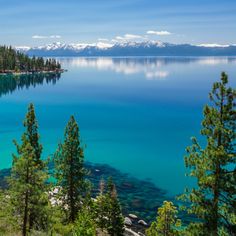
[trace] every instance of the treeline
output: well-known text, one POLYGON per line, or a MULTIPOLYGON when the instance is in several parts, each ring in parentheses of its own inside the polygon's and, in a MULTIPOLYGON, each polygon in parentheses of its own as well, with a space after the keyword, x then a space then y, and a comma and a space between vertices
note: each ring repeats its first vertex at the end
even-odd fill
POLYGON ((61 66, 59 62, 58 62, 54 59, 47 59, 45 60, 41 57, 37 57, 33 56, 32 58, 18 51, 17 51, 11 47, 4 46, 0 46, 0 73, 9 73, 16 72, 14 73, 27 72, 32 72, 50 71, 54 71, 61 70, 61 66))
MULTIPOLYGON (((42 152, 42 146, 39 141, 38 126, 33 104, 30 103, 24 124, 25 130, 19 143, 15 142, 17 154, 13 155, 13 161, 11 175, 8 179, 9 189, 1 192, 0 218, 0 229, 2 235, 18 235, 20 231, 22 235, 59 235, 88 236, 103 235, 120 236, 124 235, 124 220, 117 194, 115 185, 111 179, 100 181, 100 193, 95 198, 91 197, 92 184, 85 178, 89 173, 84 167, 84 157, 83 146, 80 141, 80 134, 78 124, 72 115, 65 129, 63 142, 59 144, 52 159, 55 168, 53 174, 50 176, 47 168, 49 160, 43 160, 41 156, 42 152)), ((205 138, 205 145, 201 147, 196 138, 192 138, 193 145, 188 147, 185 162, 186 166, 189 170, 189 176, 194 177, 197 181, 196 187, 186 190, 184 194, 178 197, 182 204, 177 207, 171 202, 165 201, 162 206, 158 209, 156 221, 152 222, 146 232, 146 236, 236 236, 236 113, 235 106, 236 90, 228 86, 228 76, 222 72, 221 80, 213 85, 210 95, 211 105, 206 105, 204 109, 204 116, 201 133, 205 138), (193 216, 195 220, 188 225, 183 225, 178 217, 178 208, 193 216)))

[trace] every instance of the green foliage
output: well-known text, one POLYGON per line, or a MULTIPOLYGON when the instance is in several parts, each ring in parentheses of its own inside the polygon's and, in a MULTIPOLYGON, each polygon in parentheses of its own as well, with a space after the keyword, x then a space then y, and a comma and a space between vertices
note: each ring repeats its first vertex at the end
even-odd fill
POLYGON ((39 142, 39 138, 38 127, 38 121, 37 123, 34 107, 35 106, 31 103, 28 108, 28 112, 27 113, 26 118, 24 121, 24 127, 26 128, 25 135, 27 139, 31 145, 33 149, 34 153, 35 160, 34 160, 36 165, 38 165, 41 169, 43 166, 43 161, 41 160, 42 146, 39 142))
POLYGON ((14 159, 11 173, 11 177, 9 178, 10 190, 9 194, 10 194, 11 201, 14 207, 14 215, 19 217, 20 226, 21 224, 24 236, 28 230, 29 231, 34 227, 46 228, 44 224, 47 224, 47 215, 44 208, 45 204, 45 200, 47 203, 47 198, 46 194, 43 190, 45 189, 45 183, 47 176, 44 171, 36 169, 35 157, 34 152, 32 147, 24 135, 22 137, 22 145, 18 147, 19 151, 19 156, 14 156, 14 159))
POLYGON ((85 207, 83 207, 81 211, 79 213, 74 225, 73 234, 73 236, 96 236, 96 225, 93 218, 91 213, 91 209, 89 209, 85 207))
POLYGON ((190 207, 188 208, 188 212, 197 216, 200 221, 190 225, 189 231, 193 232, 194 236, 196 232, 200 235, 234 235, 236 231, 236 153, 235 146, 236 114, 235 105, 236 91, 228 86, 228 78, 226 74, 222 72, 221 81, 214 84, 210 94, 211 106, 207 105, 204 109, 204 116, 201 133, 206 139, 206 146, 202 149, 196 138, 192 138, 193 145, 187 148, 188 155, 185 158, 186 167, 189 168, 189 176, 197 178, 198 187, 191 190, 187 190, 181 199, 190 203, 190 207))
POLYGON ((16 217, 14 217, 13 212, 13 208, 10 199, 8 191, 4 190, 6 191, 0 191, 0 203, 1 201, 0 208, 0 235, 15 234, 13 233, 19 230, 19 226, 16 217))
POLYGON ((177 213, 178 213, 177 209, 173 204, 172 202, 164 201, 163 206, 159 208, 158 209, 158 215, 155 222, 152 222, 152 223, 149 229, 146 231, 147 235, 148 236, 171 236, 180 235, 180 230, 181 222, 178 218, 177 220, 177 213))
POLYGON ((45 62, 42 57, 38 57, 38 58, 34 57, 30 58, 30 57, 13 49, 12 47, 0 46, 0 73, 15 72, 30 72, 51 71, 61 70, 61 65, 54 59, 47 59, 45 62))
POLYGON ((111 177, 108 181, 107 188, 105 188, 105 183, 102 179, 100 185, 100 194, 96 199, 96 217, 98 226, 102 229, 106 229, 108 233, 112 236, 119 236, 123 235, 124 229, 124 219, 122 215, 120 204, 118 199, 115 185, 112 181, 111 177))
POLYGON ((80 143, 79 128, 73 116, 72 115, 66 127, 65 132, 64 143, 60 144, 54 158, 55 164, 55 177, 57 181, 56 183, 60 188, 60 192, 59 197, 62 202, 62 208, 68 213, 67 220, 70 222, 74 222, 81 206, 82 201, 86 194, 86 190, 88 186, 84 178, 87 172, 84 168, 84 153, 80 143))
POLYGON ((47 188, 46 181, 48 178, 47 171, 45 167, 46 165, 37 154, 41 155, 41 146, 38 142, 37 123, 34 112, 34 108, 32 104, 30 104, 24 125, 26 129, 22 136, 20 145, 15 142, 17 149, 17 155, 13 155, 13 162, 10 179, 8 180, 9 184, 9 196, 12 206, 14 218, 15 216, 22 230, 22 234, 25 235, 32 229, 46 229, 49 221, 48 214, 50 206, 48 201, 48 197, 46 193, 47 188), (38 164, 40 160, 40 165, 38 164), (40 150, 40 153, 37 151, 40 150))

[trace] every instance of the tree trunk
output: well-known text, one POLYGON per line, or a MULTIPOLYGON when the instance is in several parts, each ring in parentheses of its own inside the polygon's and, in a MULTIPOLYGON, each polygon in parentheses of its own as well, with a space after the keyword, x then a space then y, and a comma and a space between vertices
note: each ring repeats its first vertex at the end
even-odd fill
MULTIPOLYGON (((219 209, 218 204, 219 206, 219 197, 220 193, 219 184, 221 169, 219 157, 218 156, 216 160, 215 179, 214 191, 213 208, 213 216, 214 216, 212 228, 212 232, 213 236, 218 236, 218 227, 219 215, 218 213, 219 209)), ((224 94, 222 88, 221 89, 221 94, 220 111, 220 121, 222 127, 223 125, 223 110, 224 98, 224 94)), ((219 148, 222 144, 222 134, 221 129, 218 135, 217 148, 219 148)))
MULTIPOLYGON (((29 193, 27 188, 25 198, 24 214, 23 220, 22 235, 25 236, 27 235, 27 231, 28 215, 28 203, 29 193)), ((29 181, 29 163, 27 163, 28 167, 27 165, 26 179, 26 183, 30 182, 29 181)))
POLYGON ((73 155, 71 152, 70 165, 70 183, 69 190, 70 188, 69 192, 70 204, 70 221, 73 222, 75 221, 75 211, 74 207, 75 209, 74 198, 74 193, 73 189, 74 191, 73 175, 73 155))
POLYGON ((27 235, 27 230, 28 214, 28 190, 25 197, 25 202, 24 213, 23 226, 22 231, 22 235, 25 236, 27 235))

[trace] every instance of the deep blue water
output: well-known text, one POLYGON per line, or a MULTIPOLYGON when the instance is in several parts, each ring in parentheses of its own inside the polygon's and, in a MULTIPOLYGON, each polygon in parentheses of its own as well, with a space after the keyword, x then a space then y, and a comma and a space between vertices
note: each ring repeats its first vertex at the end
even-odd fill
POLYGON ((170 195, 181 193, 186 185, 194 184, 186 178, 183 158, 185 153, 185 148, 189 145, 191 136, 199 136, 203 105, 208 102, 208 94, 214 81, 218 80, 222 71, 226 71, 229 75, 231 85, 235 87, 236 83, 236 58, 177 58, 101 58, 60 58, 62 65, 69 71, 62 74, 60 79, 53 82, 36 84, 27 87, 13 89, 7 94, 9 84, 1 84, 3 80, 0 80, 0 162, 1 168, 11 167, 11 153, 16 150, 12 142, 13 138, 19 140, 23 130, 22 123, 26 112, 27 106, 30 102, 34 102, 40 127, 41 140, 44 146, 43 156, 46 157, 54 152, 58 143, 63 137, 64 128, 70 116, 75 115, 80 126, 81 138, 85 147, 85 159, 94 163, 105 163, 141 179, 149 179, 162 189, 167 190, 170 195))

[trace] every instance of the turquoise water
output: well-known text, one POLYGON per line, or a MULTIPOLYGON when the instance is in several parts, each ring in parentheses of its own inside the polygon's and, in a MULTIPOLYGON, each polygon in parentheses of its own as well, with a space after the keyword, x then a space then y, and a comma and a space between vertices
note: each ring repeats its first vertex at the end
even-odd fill
POLYGON ((40 127, 41 140, 44 146, 43 156, 46 157, 54 152, 58 142, 63 138, 64 128, 71 114, 75 115, 79 124, 83 143, 86 147, 85 152, 86 160, 96 163, 104 163, 141 179, 149 179, 159 187, 165 190, 171 195, 181 193, 186 185, 193 183, 186 178, 183 158, 186 146, 190 144, 190 136, 198 136, 202 117, 202 107, 208 100, 208 93, 213 82, 218 80, 221 72, 225 71, 229 74, 232 86, 236 86, 236 58, 170 58, 63 58, 59 59, 68 72, 62 74, 60 79, 56 80, 25 85, 21 82, 22 86, 13 86, 12 82, 3 84, 1 78, 0 82, 0 162, 1 168, 11 167, 11 153, 15 151, 12 139, 19 139, 23 130, 22 124, 26 111, 27 106, 30 102, 34 102, 40 127))

